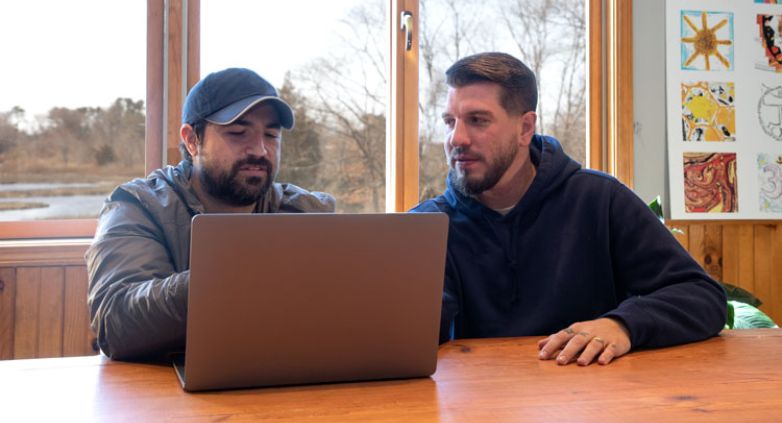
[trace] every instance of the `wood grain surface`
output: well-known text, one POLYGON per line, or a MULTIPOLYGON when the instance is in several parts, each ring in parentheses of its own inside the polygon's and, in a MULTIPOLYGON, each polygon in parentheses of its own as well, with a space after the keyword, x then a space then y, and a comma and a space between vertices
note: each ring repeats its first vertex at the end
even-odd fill
POLYGON ((552 422, 647 422, 651 421, 694 422, 779 421, 782 405, 782 369, 779 358, 782 353, 782 329, 729 331, 707 341, 670 348, 634 352, 607 366, 559 366, 552 361, 539 361, 536 355, 536 338, 462 340, 441 346, 437 371, 432 378, 224 391, 189 394, 182 390, 170 365, 114 362, 102 356, 6 361, 0 363, 0 421, 390 421, 495 422, 499 421, 552 422))

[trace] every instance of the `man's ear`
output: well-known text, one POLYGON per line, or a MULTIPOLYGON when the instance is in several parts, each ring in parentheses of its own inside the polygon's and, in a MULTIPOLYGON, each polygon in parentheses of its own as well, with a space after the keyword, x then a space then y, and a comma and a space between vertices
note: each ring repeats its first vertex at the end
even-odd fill
POLYGON ((533 111, 529 111, 520 116, 520 123, 519 128, 521 145, 527 146, 530 144, 531 140, 535 133, 536 129, 537 114, 533 111))
POLYGON ((189 124, 183 124, 180 129, 180 136, 184 143, 187 150, 193 158, 197 155, 198 148, 198 142, 197 135, 193 127, 189 124))

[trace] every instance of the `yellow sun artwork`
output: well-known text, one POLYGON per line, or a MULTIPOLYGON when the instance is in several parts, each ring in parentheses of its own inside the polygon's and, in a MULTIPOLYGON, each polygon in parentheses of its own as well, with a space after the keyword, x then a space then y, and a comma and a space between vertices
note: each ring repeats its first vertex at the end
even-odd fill
POLYGON ((733 66, 733 14, 726 12, 681 11, 681 47, 682 69, 687 70, 731 70, 733 66))

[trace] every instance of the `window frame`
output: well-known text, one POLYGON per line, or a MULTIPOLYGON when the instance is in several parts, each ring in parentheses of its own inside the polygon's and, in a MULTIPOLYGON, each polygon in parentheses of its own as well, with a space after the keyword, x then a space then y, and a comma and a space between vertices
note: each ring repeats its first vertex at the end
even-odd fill
MULTIPOLYGON (((632 0, 586 0, 589 26, 588 79, 589 94, 588 123, 588 167, 610 173, 632 188, 633 180, 632 54, 632 0)), ((146 101, 145 174, 166 164, 176 164, 179 160, 179 128, 182 102, 189 88, 200 79, 200 0, 147 0, 147 78, 146 101)), ((387 121, 386 212, 403 212, 417 204, 419 187, 418 128, 418 56, 419 0, 389 0, 389 115, 387 121), (401 11, 413 12, 413 48, 409 51, 404 48, 405 36, 400 24, 401 11)), ((91 238, 96 231, 97 219, 65 219, 55 220, 0 222, 0 239, 91 238)))
POLYGON ((589 89, 587 131, 589 137, 587 148, 587 167, 605 172, 614 176, 632 189, 634 174, 633 88, 632 67, 632 0, 588 0, 588 36, 590 40, 588 55, 588 85, 589 89))

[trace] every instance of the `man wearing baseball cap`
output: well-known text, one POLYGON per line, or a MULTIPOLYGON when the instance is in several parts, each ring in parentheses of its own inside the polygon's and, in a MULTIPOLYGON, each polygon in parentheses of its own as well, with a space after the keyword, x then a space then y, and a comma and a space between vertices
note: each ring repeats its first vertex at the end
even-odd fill
POLYGON ((95 237, 86 254, 89 282, 88 304, 99 347, 108 356, 117 359, 153 358, 184 350, 189 272, 190 228, 192 216, 202 213, 259 213, 334 212, 335 200, 330 194, 307 191, 294 185, 274 182, 280 162, 280 146, 283 129, 290 130, 294 125, 294 113, 272 85, 250 69, 230 68, 206 76, 191 89, 185 100, 182 116, 180 149, 184 158, 179 164, 156 170, 145 179, 137 179, 119 186, 108 197, 101 211, 95 237))

